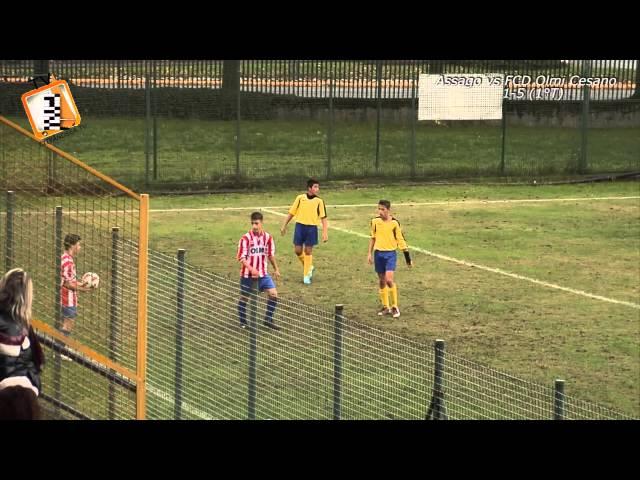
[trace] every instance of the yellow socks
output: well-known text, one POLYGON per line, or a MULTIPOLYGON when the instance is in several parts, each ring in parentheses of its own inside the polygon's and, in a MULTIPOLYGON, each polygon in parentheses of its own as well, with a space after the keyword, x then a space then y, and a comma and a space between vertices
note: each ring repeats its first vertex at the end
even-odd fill
POLYGON ((312 261, 312 255, 304 255, 304 262, 303 260, 304 269, 303 274, 305 277, 309 275, 311 269, 312 261))
POLYGON ((304 265, 304 261, 305 255, 303 251, 301 254, 297 255, 297 257, 301 263, 302 264, 304 265))
POLYGON ((394 286, 389 289, 391 291, 392 301, 392 307, 394 307, 398 308, 398 297, 397 286, 395 283, 394 286))
POLYGON ((389 290, 386 286, 383 288, 379 289, 379 293, 381 302, 382 304, 385 308, 389 308, 389 290))

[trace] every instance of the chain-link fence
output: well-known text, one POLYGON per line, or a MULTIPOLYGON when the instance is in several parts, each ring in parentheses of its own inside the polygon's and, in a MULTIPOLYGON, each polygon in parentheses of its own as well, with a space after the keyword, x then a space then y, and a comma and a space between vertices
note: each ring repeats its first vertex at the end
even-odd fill
POLYGON ((276 331, 263 324, 267 301, 254 290, 248 295, 249 329, 241 329, 238 316, 240 283, 187 264, 184 252, 174 256, 146 250, 144 235, 146 201, 140 196, 89 169, 59 149, 38 143, 0 116, 0 188, 7 193, 0 197, 1 241, 5 270, 19 265, 34 277, 34 323, 48 351, 41 398, 49 404, 57 416, 81 418, 224 419, 417 419, 429 418, 470 419, 623 419, 629 416, 566 395, 562 389, 538 385, 446 352, 442 341, 434 346, 349 320, 349 313, 337 307, 334 311, 305 305, 288 298, 279 298, 273 320, 282 328, 276 331), (63 233, 78 233, 83 239, 83 248, 77 259, 77 272, 99 272, 103 287, 80 295, 78 320, 70 338, 60 334, 60 261, 63 233), (147 263, 143 252, 148 254, 148 293, 143 278, 147 263), (148 331, 148 351, 144 341, 148 331))
POLYGON ((0 113, 23 120, 20 95, 32 87, 26 82, 35 73, 51 72, 69 81, 83 120, 83 129, 57 141, 58 146, 81 156, 85 161, 126 184, 147 189, 197 189, 268 183, 286 185, 311 176, 324 180, 397 177, 428 180, 488 178, 508 180, 537 178, 572 179, 595 174, 614 175, 640 172, 640 100, 637 61, 484 60, 331 61, 272 60, 212 61, 4 61, 0 61, 0 113), (418 121, 418 75, 425 74, 493 73, 514 76, 505 92, 503 121, 418 121), (579 84, 582 78, 597 78, 589 85, 579 84))
POLYGON ((137 246, 141 239, 141 197, 124 187, 85 166, 56 147, 39 143, 4 118, 0 116, 0 216, 3 226, 0 238, 4 271, 18 266, 30 273, 34 283, 34 325, 47 350, 46 366, 43 372, 43 387, 42 398, 54 404, 56 409, 95 418, 135 418, 143 413, 137 395, 143 365, 138 358, 140 349, 144 349, 138 338, 138 323, 141 315, 140 256, 137 246), (79 293, 77 318, 71 336, 65 337, 62 333, 61 262, 66 234, 80 235, 82 249, 75 260, 78 282, 86 271, 98 273, 101 285, 95 291, 79 293))
POLYGON ((596 404, 576 399, 553 387, 539 385, 460 357, 430 345, 349 320, 349 313, 338 306, 332 311, 279 298, 273 320, 282 330, 275 331, 263 324, 267 306, 266 297, 253 290, 249 297, 248 315, 250 328, 241 329, 238 315, 240 283, 187 264, 184 251, 174 256, 151 251, 150 256, 148 418, 225 419, 416 419, 435 418, 462 419, 621 419, 629 417, 596 404))

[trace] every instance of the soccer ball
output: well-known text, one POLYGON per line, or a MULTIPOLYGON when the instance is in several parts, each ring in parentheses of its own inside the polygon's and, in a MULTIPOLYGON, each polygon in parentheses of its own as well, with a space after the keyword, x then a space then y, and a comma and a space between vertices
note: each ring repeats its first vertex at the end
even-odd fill
POLYGON ((97 288, 99 284, 100 279, 98 275, 98 274, 91 272, 86 272, 82 277, 82 283, 86 286, 94 288, 97 288))

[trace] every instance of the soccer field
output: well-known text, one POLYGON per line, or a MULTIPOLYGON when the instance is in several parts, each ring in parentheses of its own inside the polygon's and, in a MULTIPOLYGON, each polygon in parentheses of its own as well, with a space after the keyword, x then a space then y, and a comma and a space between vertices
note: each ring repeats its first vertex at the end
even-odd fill
MULTIPOLYGON (((303 61, 279 60, 111 61, 0 60, 0 185, 0 247, 5 272, 19 266, 33 278, 33 327, 46 349, 40 396, 53 418, 102 419, 300 420, 469 419, 539 420, 640 419, 640 145, 638 61, 498 60, 303 61), (411 250, 412 269, 399 251, 395 276, 401 316, 380 316, 378 277, 367 259, 371 223, 381 199, 389 201, 411 250), (305 192, 309 177, 319 180, 328 215, 329 241, 313 248, 313 284, 306 284, 292 244, 295 220, 283 236, 279 230, 295 197, 305 192), (250 228, 250 214, 263 213, 265 230, 274 236, 279 270, 277 301, 252 288, 240 294, 237 242, 250 228), (65 315, 60 275, 66 234, 82 237, 82 253, 73 259, 78 279, 90 272, 98 275, 99 287, 78 295, 78 315, 72 332, 59 331, 65 315), (69 83, 60 100, 48 86, 28 93, 30 83, 47 83, 46 74, 69 83), (55 130, 74 102, 83 119, 68 132, 55 130)), ((251 254, 262 254, 260 243, 252 245, 251 254)))
POLYGON ((322 184, 320 195, 327 201, 330 228, 329 242, 314 249, 314 284, 303 286, 301 267, 291 250, 292 227, 284 238, 277 232, 290 203, 299 190, 227 195, 151 197, 151 248, 173 255, 179 247, 187 249, 187 262, 236 280, 239 268, 234 258, 238 239, 249 227, 248 216, 254 208, 263 210, 266 230, 275 234, 278 260, 283 277, 277 286, 281 297, 331 310, 335 304, 344 304, 346 317, 425 342, 443 337, 449 351, 534 382, 550 385, 556 377, 567 380, 567 393, 634 415, 639 415, 640 341, 640 185, 636 181, 562 186, 391 186, 354 189, 322 184), (399 256, 397 275, 402 316, 396 320, 378 318, 376 276, 366 261, 368 225, 380 198, 389 199, 411 245, 416 268, 408 270, 399 256))
MULTIPOLYGON (((251 184, 283 182, 283 178, 304 179, 308 174, 324 178, 327 170, 327 125, 319 121, 242 121, 239 164, 236 163, 235 127, 232 122, 198 120, 160 119, 158 123, 157 156, 157 179, 153 172, 153 161, 149 167, 149 180, 158 185, 187 184, 194 188, 197 183, 234 185, 238 166, 243 180, 251 184)), ((497 125, 436 127, 418 124, 416 132, 416 174, 425 178, 490 177, 498 175, 501 158, 501 130, 497 125)), ((55 141, 55 145, 137 191, 145 186, 144 118, 96 118, 84 116, 82 130, 55 141)), ((380 136, 380 169, 375 168, 375 122, 338 122, 333 137, 331 176, 335 178, 408 177, 410 173, 408 126, 400 124, 384 124, 380 136)), ((530 179, 536 176, 571 178, 580 144, 579 131, 574 128, 514 126, 509 126, 505 146, 505 175, 530 179)), ((589 170, 595 173, 637 171, 640 167, 640 128, 592 128, 589 132, 589 170)), ((24 118, 10 117, 12 121, 29 128, 24 118)))
MULTIPOLYGON (((328 202, 330 242, 316 247, 314 285, 303 286, 300 265, 292 253, 291 235, 281 238, 277 231, 293 199, 303 189, 275 191, 263 185, 260 192, 194 196, 152 197, 148 287, 148 327, 138 331, 135 292, 144 277, 136 275, 138 236, 143 237, 142 210, 135 197, 116 196, 74 163, 60 163, 56 176, 67 180, 62 189, 52 178, 51 155, 27 142, 8 142, 3 154, 9 174, 26 159, 33 161, 33 175, 9 186, 18 192, 2 198, 7 234, 2 240, 7 262, 26 266, 38 284, 34 307, 37 319, 51 326, 55 323, 55 246, 63 231, 80 231, 87 249, 78 261, 80 272, 99 272, 105 287, 84 298, 75 337, 98 354, 114 356, 126 367, 135 368, 148 358, 149 418, 186 418, 174 409, 183 408, 190 418, 424 418, 434 385, 433 339, 447 341, 444 386, 451 418, 625 418, 601 406, 638 417, 638 337, 639 183, 630 181, 556 186, 370 184, 365 188, 338 182, 322 185, 321 196, 328 202), (260 328, 256 338, 239 329, 237 321, 238 265, 235 259, 237 240, 248 230, 251 210, 263 210, 267 229, 276 235, 282 274, 276 321, 285 328, 277 333, 260 328), (400 262, 398 274, 401 319, 378 318, 377 280, 372 267, 366 264, 369 223, 380 198, 390 199, 414 252, 415 269, 409 270, 400 262), (568 416, 554 413, 553 380, 567 380, 568 416), (176 255, 177 248, 188 250, 183 283, 176 255), (148 351, 136 349, 139 333, 148 331, 148 351), (332 307, 344 303, 344 336, 340 336, 341 318, 332 307), (337 388, 339 380, 344 386, 341 415, 337 388), (112 226, 122 229, 114 239, 112 226), (600 405, 579 404, 587 399, 600 405)), ((131 418, 139 399, 80 369, 81 357, 76 363, 45 370, 43 381, 69 404, 91 418, 131 418), (114 401, 123 407, 110 414, 114 401)), ((123 369, 127 379, 137 376, 123 369)))

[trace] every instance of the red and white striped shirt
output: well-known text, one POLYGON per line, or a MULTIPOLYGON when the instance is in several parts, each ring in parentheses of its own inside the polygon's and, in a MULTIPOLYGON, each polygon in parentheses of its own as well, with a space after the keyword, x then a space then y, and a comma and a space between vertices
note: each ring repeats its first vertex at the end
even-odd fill
POLYGON ((72 283, 76 282, 76 272, 74 260, 72 256, 65 252, 61 257, 61 305, 67 307, 77 307, 77 291, 69 289, 64 286, 65 281, 72 283))
MULTIPOLYGON (((275 255, 275 243, 272 236, 268 233, 263 231, 261 234, 254 234, 253 231, 250 231, 242 236, 238 244, 237 260, 247 259, 250 265, 258 270, 260 279, 268 274, 267 267, 267 258, 275 255)), ((251 276, 249 269, 242 265, 240 272, 241 277, 247 278, 251 276)))

